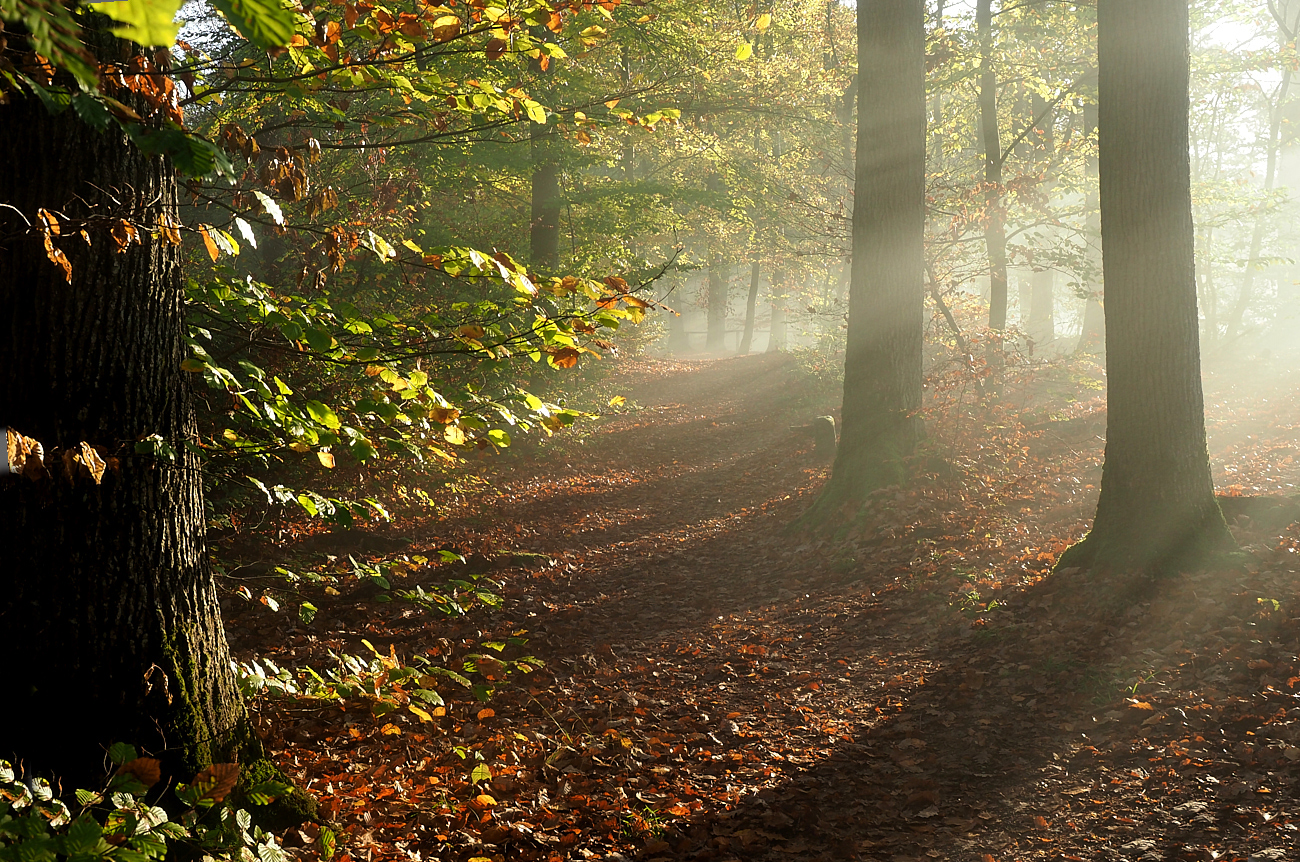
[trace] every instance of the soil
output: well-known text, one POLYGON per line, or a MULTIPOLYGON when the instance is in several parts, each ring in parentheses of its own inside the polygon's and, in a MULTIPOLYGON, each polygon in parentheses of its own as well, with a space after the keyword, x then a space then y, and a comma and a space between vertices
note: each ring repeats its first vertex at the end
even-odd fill
MULTIPOLYGON (((951 414, 916 461, 914 483, 875 493, 865 509, 819 535, 786 529, 814 498, 830 468, 796 427, 825 412, 788 356, 769 355, 700 362, 629 361, 608 385, 628 399, 581 434, 484 463, 478 484, 434 516, 402 520, 373 541, 261 552, 290 569, 334 575, 289 589, 249 579, 249 596, 279 596, 280 609, 231 597, 225 609, 238 658, 270 657, 280 668, 339 666, 329 653, 363 655, 380 671, 334 701, 262 693, 254 703, 260 729, 281 766, 319 799, 346 856, 355 859, 620 860, 1255 860, 1300 858, 1300 728, 1296 524, 1278 524, 1282 504, 1240 508, 1233 526, 1250 559, 1236 571, 1188 573, 1155 581, 1124 574, 1048 573, 1059 552, 1083 535, 1096 500, 1105 424, 1095 400, 1054 421, 1018 422, 1010 412, 951 414), (394 596, 473 574, 505 600, 451 615, 394 596), (484 701, 431 667, 463 669, 468 656, 484 701), (433 685, 446 700, 440 707, 412 693, 433 685), (292 616, 302 600, 317 610, 309 624, 292 616), (439 550, 460 552, 469 562, 441 562, 439 550)), ((1222 493, 1290 495, 1296 407, 1275 402, 1252 438, 1211 437, 1222 493)), ((1212 404, 1211 428, 1250 401, 1225 389, 1212 404)), ((311 827, 286 838, 291 853, 310 854, 311 827)))

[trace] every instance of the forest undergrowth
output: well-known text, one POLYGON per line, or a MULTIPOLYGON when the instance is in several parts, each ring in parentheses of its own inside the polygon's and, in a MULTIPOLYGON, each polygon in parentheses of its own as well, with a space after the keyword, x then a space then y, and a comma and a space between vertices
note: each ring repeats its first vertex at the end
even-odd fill
MULTIPOLYGON (((1190 573, 1155 581, 1050 570, 1060 552, 1083 535, 1095 506, 1104 444, 1104 398, 1056 402, 1050 374, 1009 389, 998 410, 951 403, 935 417, 911 487, 884 489, 836 530, 798 536, 785 529, 813 499, 829 471, 794 427, 827 410, 786 355, 709 361, 629 360, 604 382, 627 401, 584 434, 488 459, 455 503, 379 530, 282 542, 237 533, 217 549, 229 571, 224 609, 234 651, 246 667, 258 728, 278 761, 341 830, 339 857, 350 860, 787 859, 882 860, 1296 859, 1300 768, 1300 614, 1295 493, 1300 409, 1288 385, 1263 394, 1206 378, 1211 455, 1228 518, 1250 561, 1235 571, 1190 573)), ((288 851, 306 854, 312 833, 287 836, 288 851)))

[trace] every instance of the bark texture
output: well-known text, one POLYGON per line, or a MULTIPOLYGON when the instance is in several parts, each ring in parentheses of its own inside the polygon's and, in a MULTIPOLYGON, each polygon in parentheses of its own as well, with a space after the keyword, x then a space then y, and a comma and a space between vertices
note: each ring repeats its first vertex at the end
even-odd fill
POLYGON ((118 131, 95 132, 70 111, 52 118, 35 99, 15 97, 0 109, 0 198, 35 224, 39 207, 60 213, 64 236, 52 238, 71 260, 71 281, 47 258, 40 236, 12 209, 0 209, 0 422, 42 442, 46 449, 71 449, 86 441, 114 460, 98 486, 83 470, 69 477, 53 462, 50 478, 37 482, 23 476, 0 477, 0 620, 7 642, 4 708, 0 710, 0 757, 20 757, 29 768, 75 780, 101 778, 104 746, 127 741, 163 758, 170 770, 186 777, 213 760, 230 760, 247 740, 244 708, 233 673, 205 549, 202 487, 196 459, 185 447, 197 434, 184 372, 184 326, 178 249, 156 233, 160 223, 176 220, 176 181, 167 161, 139 153, 118 131), (134 453, 133 443, 157 433, 178 452, 175 462, 134 453), (140 242, 117 254, 109 231, 119 218, 137 228, 140 242), (68 228, 85 224, 90 245, 68 228))
POLYGON ((875 0, 858 6, 859 116, 853 221, 853 245, 842 420, 839 443, 830 481, 809 517, 847 500, 858 500, 877 487, 899 481, 903 474, 903 458, 911 452, 922 431, 915 413, 921 407, 922 377, 924 175, 926 146, 926 114, 924 52, 925 9, 922 0, 875 0))
POLYGON ((1108 427, 1102 483, 1093 529, 1086 539, 1063 555, 1058 566, 1164 569, 1188 564, 1208 553, 1234 546, 1215 500, 1207 454, 1200 371, 1188 138, 1188 0, 1099 0, 1100 201, 1105 254, 1108 427))

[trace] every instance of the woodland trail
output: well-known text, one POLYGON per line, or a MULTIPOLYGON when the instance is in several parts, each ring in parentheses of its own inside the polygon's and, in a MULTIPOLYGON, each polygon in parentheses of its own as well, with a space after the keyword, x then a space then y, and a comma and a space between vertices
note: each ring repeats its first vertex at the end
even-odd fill
MULTIPOLYGON (((816 541, 783 530, 811 500, 828 469, 790 427, 826 410, 804 391, 787 357, 756 356, 699 363, 642 362, 622 385, 634 409, 604 418, 582 439, 521 450, 488 464, 491 485, 436 522, 403 525, 420 547, 472 547, 504 587, 505 605, 489 614, 440 623, 395 603, 376 605, 362 589, 333 602, 320 596, 323 635, 296 632, 276 660, 291 666, 368 638, 383 652, 461 655, 484 639, 527 631, 527 649, 547 666, 503 686, 485 710, 471 700, 453 702, 429 724, 397 712, 372 722, 361 703, 333 711, 265 702, 259 713, 280 757, 344 827, 353 859, 826 859, 830 860, 1233 859, 1273 849, 1297 859, 1300 704, 1295 702, 1296 638, 1293 531, 1279 536, 1244 572, 1195 574, 1157 585, 1036 574, 1052 562, 1015 533, 1035 517, 1078 522, 1092 502, 1061 490, 1062 476, 1011 477, 997 503, 956 495, 933 481, 916 493, 884 492, 860 532, 816 541), (491 779, 469 774, 477 761, 489 767, 491 779)), ((266 627, 235 612, 232 635, 247 651, 266 627)), ((1058 452, 1043 459, 1062 469, 1076 466, 1058 452)))

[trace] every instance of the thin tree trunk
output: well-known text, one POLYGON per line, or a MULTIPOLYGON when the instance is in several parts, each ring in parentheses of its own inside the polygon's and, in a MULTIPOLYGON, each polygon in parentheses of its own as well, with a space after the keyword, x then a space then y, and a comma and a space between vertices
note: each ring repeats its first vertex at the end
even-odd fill
POLYGON ((1050 269, 1044 269, 1033 273, 1031 277, 1030 306, 1027 329, 1027 334, 1037 349, 1049 344, 1055 339, 1054 306, 1055 272, 1050 269))
POLYGON ((760 285, 761 265, 757 259, 751 263, 751 275, 748 295, 747 296, 744 328, 738 351, 739 355, 747 355, 751 349, 756 310, 756 303, 760 285))
MULTIPOLYGON (((712 240, 709 249, 707 282, 708 286, 707 301, 706 352, 719 353, 725 349, 726 321, 729 297, 729 284, 725 271, 727 265, 722 254, 719 240, 712 240)), ((724 180, 716 173, 709 176, 706 187, 720 199, 725 192, 724 180)), ((725 212, 725 208, 719 206, 720 212, 725 212)))
POLYGON ((785 296, 785 273, 781 270, 775 270, 770 287, 770 313, 769 338, 765 353, 784 351, 787 347, 787 332, 786 315, 784 306, 785 296))
POLYGON ((553 127, 534 124, 530 131, 530 139, 533 168, 531 190, 531 261, 536 267, 553 268, 558 262, 561 197, 559 179, 559 169, 554 159, 554 131, 553 127))
POLYGON ((30 769, 55 771, 72 782, 101 780, 103 751, 111 742, 130 742, 163 759, 172 774, 187 777, 212 762, 259 756, 233 673, 206 551, 201 475, 192 447, 198 436, 186 376, 180 368, 185 352, 180 255, 158 229, 176 221, 177 189, 169 162, 142 154, 117 130, 94 131, 69 111, 51 117, 37 100, 10 93, 11 104, 0 106, 0 198, 35 224, 39 207, 62 214, 63 236, 52 240, 70 259, 71 280, 47 258, 37 231, 29 231, 12 208, 0 209, 0 341, 0 423, 68 454, 88 442, 110 460, 99 485, 80 468, 67 476, 55 454, 49 478, 0 477, 0 625, 7 636, 4 705, 0 712, 0 756, 20 758, 30 769), (137 229, 140 242, 118 252, 106 226, 121 218, 137 229), (174 460, 135 452, 135 442, 157 434, 176 452, 174 460), (84 223, 90 234, 89 248, 75 233, 84 223))
POLYGON ((1276 105, 1272 105, 1269 135, 1266 151, 1266 170, 1264 184, 1265 200, 1257 210, 1247 259, 1242 274, 1239 294, 1228 321, 1225 339, 1230 340, 1240 333, 1244 315, 1253 297, 1254 282, 1266 229, 1267 199, 1275 188, 1281 127, 1283 119, 1283 106, 1293 72, 1289 66, 1284 68, 1282 79, 1279 87, 1276 105))
MULTIPOLYGON (((1103 353, 1105 349, 1104 285, 1102 281, 1102 242, 1099 195, 1095 187, 1091 186, 1085 198, 1085 257, 1094 275, 1088 287, 1081 332, 1075 348, 1078 352, 1089 354, 1103 353)), ((1090 135, 1097 129, 1097 106, 1093 101, 1086 101, 1083 110, 1085 135, 1090 135)), ((1090 179, 1098 176, 1097 158, 1089 157, 1085 164, 1085 170, 1090 179)))
POLYGON ((923 246, 925 194, 926 116, 924 53, 925 3, 921 0, 876 0, 858 5, 859 107, 849 324, 846 349, 842 430, 830 481, 805 520, 825 517, 842 503, 858 501, 875 488, 904 479, 904 459, 912 451, 923 430, 916 414, 922 404, 923 246))
POLYGON ((1088 538, 1062 555, 1058 568, 1109 566, 1125 570, 1173 569, 1234 545, 1214 498, 1206 445, 1200 371, 1188 136, 1188 0, 1099 0, 1100 188, 1105 247, 1108 403, 1106 452, 1096 517, 1088 538))
POLYGON ((990 337, 989 358, 994 374, 994 390, 999 387, 1000 367, 1004 364, 1002 338, 1007 322, 1008 287, 1005 216, 1002 197, 1002 159, 997 109, 997 81, 993 63, 993 44, 991 0, 976 0, 976 23, 980 49, 979 93, 978 98, 981 134, 984 156, 986 223, 985 236, 990 279, 989 318, 990 337))
POLYGON ((1211 351, 1219 337, 1218 297, 1213 260, 1213 228, 1209 226, 1199 228, 1200 239, 1197 243, 1197 252, 1200 259, 1197 270, 1200 287, 1199 295, 1204 312, 1204 325, 1202 331, 1202 339, 1207 342, 1211 351))

